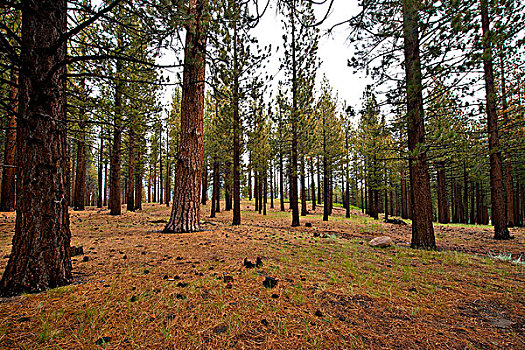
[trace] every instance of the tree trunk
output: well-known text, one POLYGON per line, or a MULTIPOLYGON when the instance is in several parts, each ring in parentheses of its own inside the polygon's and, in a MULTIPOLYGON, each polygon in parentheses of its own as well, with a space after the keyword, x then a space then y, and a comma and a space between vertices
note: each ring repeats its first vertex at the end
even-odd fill
POLYGON ((102 208, 103 202, 103 151, 104 147, 103 138, 101 134, 100 139, 99 157, 98 168, 98 191, 97 204, 97 208, 102 208))
POLYGON ((347 179, 346 183, 345 200, 347 204, 346 205, 346 212, 345 214, 346 218, 350 218, 350 179, 347 179))
POLYGON ((80 121, 79 125, 80 129, 77 144, 77 150, 76 173, 75 184, 73 198, 73 208, 77 211, 81 211, 85 209, 85 204, 86 178, 86 155, 85 132, 85 121, 80 121))
POLYGON ((212 202, 211 209, 210 218, 214 218, 216 217, 215 213, 219 211, 217 208, 218 204, 218 198, 219 194, 218 191, 219 183, 218 185, 219 179, 218 170, 219 166, 217 161, 213 161, 213 174, 212 195, 212 202))
POLYGON ((317 161, 317 182, 318 186, 317 191, 317 196, 318 202, 317 202, 320 206, 322 203, 322 197, 321 193, 322 191, 321 172, 321 162, 318 156, 317 161))
POLYGON ((267 215, 267 199, 268 185, 267 173, 269 172, 265 171, 264 179, 263 198, 263 215, 267 215))
MULTIPOLYGON (((172 194, 171 187, 171 175, 172 170, 171 167, 171 163, 167 158, 166 163, 166 167, 165 188, 165 193, 164 200, 165 203, 168 208, 171 200, 171 192, 172 194)), ((203 189, 204 195, 203 193, 204 205, 206 204, 206 200, 205 189, 203 189)), ((203 176, 203 178, 206 179, 206 183, 207 181, 207 176, 203 176)))
POLYGON ((270 208, 273 209, 274 207, 274 165, 273 161, 270 161, 270 208))
POLYGON ((207 162, 205 162, 203 166, 202 184, 201 197, 201 203, 202 205, 206 205, 207 201, 208 180, 208 169, 207 162))
POLYGON ((412 239, 411 246, 415 248, 435 249, 436 245, 432 220, 432 214, 430 184, 425 146, 424 114, 421 75, 421 66, 419 52, 419 22, 418 9, 420 0, 403 0, 403 21, 406 85, 407 96, 408 140, 411 192, 411 204, 418 203, 411 208, 412 220, 412 239))
POLYGON ((444 167, 444 162, 439 162, 436 164, 437 170, 437 184, 438 206, 438 222, 444 224, 449 224, 449 210, 447 188, 446 175, 444 167))
POLYGON ((142 196, 143 192, 142 179, 142 173, 140 165, 139 165, 142 161, 142 157, 139 153, 138 158, 136 163, 135 174, 135 191, 134 209, 137 210, 142 210, 142 196))
POLYGON ((232 184, 231 164, 228 160, 228 162, 226 162, 225 177, 224 185, 225 195, 225 211, 230 211, 232 208, 232 192, 231 194, 232 184))
POLYGON ((323 183, 324 181, 323 188, 323 203, 324 201, 323 210, 323 221, 328 221, 328 218, 330 213, 329 202, 329 198, 328 198, 330 194, 329 187, 330 187, 329 178, 328 160, 327 158, 326 151, 323 157, 323 183))
POLYGON ((166 165, 165 188, 164 203, 165 203, 168 208, 171 200, 172 186, 171 180, 172 172, 172 161, 170 158, 170 146, 169 131, 167 131, 166 134, 166 159, 165 163, 166 165))
POLYGON ((70 253, 70 236, 67 193, 68 180, 67 176, 68 170, 65 78, 66 67, 63 63, 66 58, 66 41, 58 42, 67 29, 67 4, 65 0, 21 1, 22 26, 19 85, 19 113, 17 118, 16 164, 25 165, 16 168, 17 184, 17 202, 15 232, 12 243, 12 251, 0 283, 0 295, 7 296, 38 292, 70 283, 72 276, 72 269, 70 253))
POLYGON ((297 89, 297 70, 296 57, 295 20, 294 15, 296 10, 292 7, 290 10, 291 32, 292 40, 291 38, 292 54, 292 95, 291 126, 292 139, 291 146, 290 193, 290 203, 292 211, 292 221, 291 225, 292 227, 300 225, 299 220, 298 192, 298 178, 297 174, 298 166, 298 111, 297 102, 298 98, 297 89))
POLYGON ((128 151, 128 170, 126 194, 126 203, 128 211, 135 211, 135 206, 134 200, 135 198, 134 194, 135 182, 134 184, 135 178, 135 134, 133 128, 130 122, 129 136, 128 151))
POLYGON ((496 105, 497 97, 495 91, 494 80, 490 29, 489 27, 488 0, 481 0, 481 12, 483 39, 483 61, 486 97, 486 102, 487 122, 489 138, 490 172, 491 206, 491 210, 494 229, 494 239, 510 239, 511 237, 507 226, 507 222, 505 206, 505 197, 503 180, 502 163, 499 142, 497 114, 496 105))
POLYGON ((285 210, 284 186, 284 175, 282 149, 279 155, 279 174, 280 178, 279 180, 279 184, 280 190, 279 188, 280 194, 280 211, 284 212, 285 210))
POLYGON ((316 190, 315 181, 314 166, 313 159, 312 159, 310 164, 310 168, 311 186, 311 193, 312 211, 316 212, 315 211, 316 209, 316 190))
POLYGON ((301 172, 300 176, 301 188, 301 216, 306 216, 308 213, 307 208, 307 204, 306 193, 307 195, 305 180, 306 177, 305 172, 305 159, 304 155, 303 155, 301 163, 301 172))
MULTIPOLYGON (((122 136, 121 123, 121 115, 122 93, 122 83, 117 80, 115 88, 115 112, 114 119, 113 140, 110 164, 110 186, 109 203, 110 215, 121 215, 121 188, 120 184, 121 178, 121 140, 122 136)), ((122 63, 117 61, 116 66, 117 76, 122 69, 122 63)))
POLYGON ((263 206, 264 202, 263 203, 264 197, 263 189, 264 189, 263 183, 265 179, 265 178, 262 173, 259 173, 258 188, 259 206, 258 210, 259 214, 261 214, 263 210, 263 206))
POLYGON ((407 204, 407 194, 406 183, 405 174, 403 170, 401 173, 401 182, 400 180, 401 186, 401 216, 403 219, 407 219, 408 217, 407 204))
MULTIPOLYGON (((514 200, 513 182, 511 154, 508 150, 504 152, 505 156, 505 175, 506 205, 507 225, 510 227, 514 226, 516 221, 515 219, 514 200)), ((506 82, 504 60, 504 56, 505 55, 501 54, 500 59, 501 81, 501 88, 503 116, 505 126, 507 127, 508 122, 508 108, 506 86, 506 82)))
MULTIPOLYGON (((10 91, 8 105, 9 119, 5 137, 4 160, 4 164, 5 166, 2 171, 2 178, 0 204, 0 211, 10 211, 14 210, 15 202, 15 168, 16 146, 16 127, 17 129, 16 115, 18 112, 17 102, 18 96, 18 88, 12 87, 10 91)), ((11 82, 17 83, 16 73, 13 67, 11 70, 11 82)))
POLYGON ((255 170, 254 173, 254 189, 255 207, 255 211, 259 211, 260 204, 259 201, 259 185, 258 185, 260 180, 259 177, 259 171, 255 170))
POLYGON ((108 177, 108 165, 107 158, 104 163, 104 182, 103 201, 103 206, 107 206, 108 202, 107 193, 108 195, 108 182, 109 184, 108 177))
POLYGON ((252 167, 251 152, 249 155, 248 172, 247 176, 248 194, 248 198, 251 203, 252 197, 252 167))
POLYGON ((204 105, 205 70, 206 35, 203 12, 206 7, 207 0, 189 0, 189 18, 186 26, 187 30, 186 34, 185 57, 183 77, 180 142, 175 182, 175 193, 170 220, 163 232, 192 232, 200 230, 200 199, 203 153, 203 127, 204 105))
POLYGON ((238 66, 237 31, 236 21, 234 27, 233 49, 234 53, 234 63, 233 61, 234 69, 233 74, 234 78, 232 95, 233 99, 233 164, 233 214, 232 225, 241 225, 241 204, 240 200, 241 196, 240 189, 241 144, 241 122, 239 112, 239 74, 240 74, 238 66))

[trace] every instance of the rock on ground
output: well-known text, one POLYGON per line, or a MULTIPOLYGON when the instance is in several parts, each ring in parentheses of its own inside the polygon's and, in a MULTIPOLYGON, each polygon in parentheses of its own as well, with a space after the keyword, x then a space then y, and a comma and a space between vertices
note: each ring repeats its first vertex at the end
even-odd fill
POLYGON ((369 245, 374 247, 378 247, 382 248, 386 247, 393 246, 395 245, 391 237, 387 236, 380 236, 382 237, 377 237, 369 241, 369 245))

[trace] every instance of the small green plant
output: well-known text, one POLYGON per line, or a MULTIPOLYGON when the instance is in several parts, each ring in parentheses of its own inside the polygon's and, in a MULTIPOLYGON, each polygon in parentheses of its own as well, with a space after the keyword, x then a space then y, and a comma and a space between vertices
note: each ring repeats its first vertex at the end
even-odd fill
POLYGON ((522 266, 525 266, 525 261, 523 260, 521 254, 517 259, 513 259, 511 253, 507 253, 503 252, 503 253, 494 254, 490 253, 488 253, 488 257, 494 260, 496 260, 513 263, 514 264, 522 266))

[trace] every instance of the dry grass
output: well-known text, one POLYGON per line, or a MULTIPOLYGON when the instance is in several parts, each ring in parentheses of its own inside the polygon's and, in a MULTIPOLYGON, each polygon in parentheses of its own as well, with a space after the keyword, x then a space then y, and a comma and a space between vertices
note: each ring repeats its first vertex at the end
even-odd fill
MULTIPOLYGON (((0 300, 0 348, 17 349, 298 349, 314 348, 351 349, 525 349, 525 267, 487 258, 487 252, 510 252, 517 255, 524 251, 524 231, 513 231, 516 239, 506 242, 494 242, 484 228, 436 227, 438 243, 445 251, 432 252, 412 250, 402 245, 409 241, 409 228, 375 222, 355 212, 351 220, 341 217, 342 211, 336 208, 336 217, 326 224, 317 213, 306 218, 314 227, 289 228, 289 214, 271 210, 266 218, 252 211, 253 204, 244 202, 243 226, 230 227, 231 213, 219 213, 216 219, 208 219, 209 207, 203 207, 204 232, 189 234, 164 235, 158 232, 169 215, 169 209, 159 205, 146 205, 145 210, 115 218, 94 209, 71 213, 73 245, 83 245, 88 261, 84 262, 82 256, 74 258, 75 284, 39 294, 0 300), (385 234, 391 235, 398 244, 397 248, 373 249, 366 244, 367 238, 385 234), (257 256, 262 256, 264 267, 257 269, 245 269, 241 261, 246 257, 254 261, 257 256), (278 278, 277 288, 265 289, 262 283, 266 276, 278 278), (223 279, 225 274, 234 278, 230 290, 223 279), (108 343, 99 345, 105 336, 108 343)), ((0 221, 0 272, 5 266, 13 224, 13 215, 5 215, 0 221)))

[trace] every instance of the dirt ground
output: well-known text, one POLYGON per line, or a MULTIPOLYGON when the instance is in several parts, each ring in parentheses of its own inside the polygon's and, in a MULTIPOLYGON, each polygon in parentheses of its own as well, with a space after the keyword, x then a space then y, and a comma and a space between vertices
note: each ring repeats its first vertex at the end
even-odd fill
MULTIPOLYGON (((267 217, 254 212, 252 203, 244 201, 241 226, 231 226, 231 212, 220 212, 214 220, 209 218, 209 206, 202 207, 203 232, 187 234, 160 234, 170 214, 170 207, 147 203, 142 211, 125 213, 119 217, 111 217, 106 210, 91 208, 82 212, 71 212, 72 245, 83 246, 84 254, 73 258, 74 278, 73 284, 43 293, 0 300, 0 349, 13 349, 329 349, 525 349, 525 268, 523 264, 497 260, 496 256, 525 257, 525 230, 513 229, 514 240, 493 241, 490 227, 451 225, 436 225, 435 230, 439 251, 432 252, 409 249, 410 226, 386 224, 353 211, 351 219, 345 219, 343 209, 337 208, 328 222, 323 222, 320 210, 302 219, 300 227, 290 228, 290 213, 269 209, 267 217), (383 249, 370 247, 367 240, 382 235, 391 235, 397 246, 383 249), (246 258, 255 263, 258 256, 264 265, 247 269, 242 262, 246 258), (264 287, 269 277, 278 282, 271 288, 264 287)), ((14 223, 14 214, 0 214, 0 274, 7 263, 14 223)))

